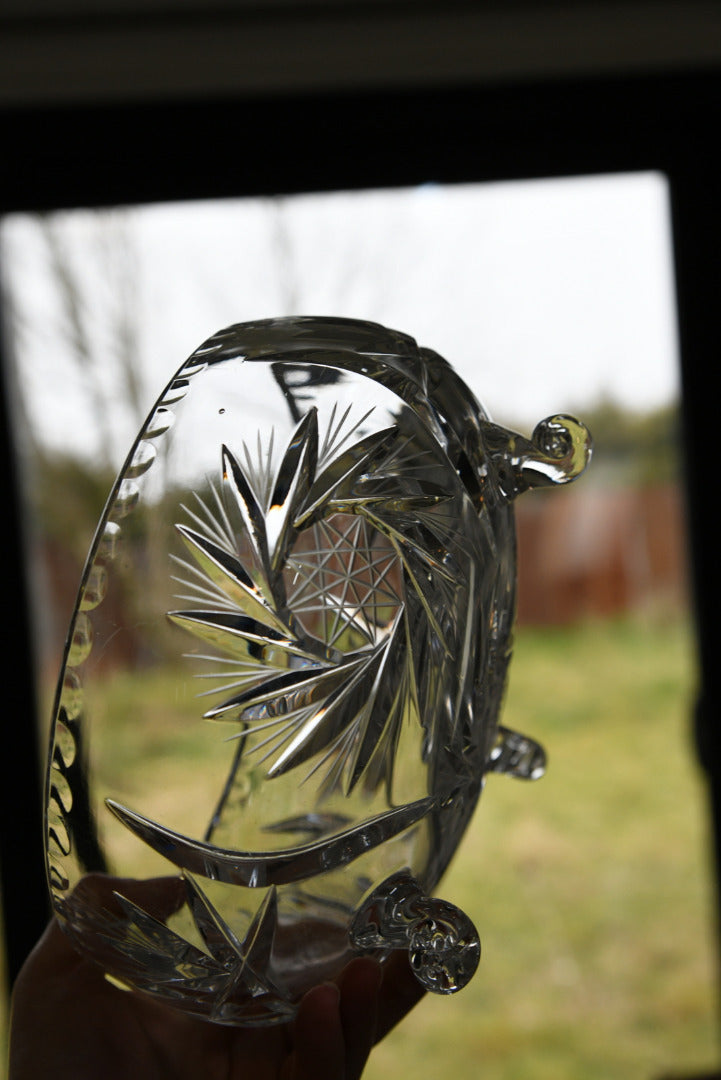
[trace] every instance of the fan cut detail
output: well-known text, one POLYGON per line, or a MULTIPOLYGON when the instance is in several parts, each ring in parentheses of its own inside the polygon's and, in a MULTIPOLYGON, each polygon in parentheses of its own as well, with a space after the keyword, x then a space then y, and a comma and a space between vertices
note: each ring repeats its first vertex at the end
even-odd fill
POLYGON ((337 420, 333 414, 321 444, 315 407, 301 419, 274 468, 275 438, 257 442, 255 458, 244 443, 242 456, 223 445, 221 477, 176 526, 187 555, 175 559, 179 596, 193 605, 169 613, 170 620, 215 650, 200 657, 219 666, 202 674, 220 684, 203 695, 220 699, 205 711, 204 718, 233 725, 232 739, 263 733, 248 750, 266 764, 269 779, 305 765, 302 781, 318 774, 323 795, 340 790, 347 796, 363 777, 372 790, 383 782, 392 785, 394 753, 403 717, 422 715, 416 656, 407 619, 410 588, 425 616, 425 632, 447 649, 431 598, 449 577, 441 558, 448 535, 443 504, 448 498, 420 467, 409 478, 405 441, 394 426, 354 440, 368 414, 345 430, 349 409, 337 420))

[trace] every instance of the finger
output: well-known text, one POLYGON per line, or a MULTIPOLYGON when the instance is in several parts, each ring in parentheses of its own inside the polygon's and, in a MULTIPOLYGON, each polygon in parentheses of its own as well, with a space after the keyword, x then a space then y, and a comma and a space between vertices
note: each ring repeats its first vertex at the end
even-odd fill
POLYGON ((307 993, 301 1001, 293 1026, 293 1041, 294 1047, 291 1057, 290 1080, 344 1080, 345 1048, 340 1013, 340 992, 336 985, 328 983, 317 986, 307 993))
POLYGON ((117 898, 117 893, 140 906, 159 921, 164 921, 183 905, 186 895, 184 882, 178 875, 143 879, 121 878, 103 874, 93 873, 85 876, 74 889, 70 903, 88 905, 94 908, 100 907, 119 917, 124 915, 123 909, 117 898))
POLYGON ((373 958, 359 957, 349 963, 340 975, 338 982, 341 994, 340 1011, 345 1046, 346 1080, 359 1080, 374 1044, 377 1021, 378 997, 382 976, 380 965, 373 958))
POLYGON ((375 1041, 380 1041, 423 998, 425 991, 413 973, 405 950, 399 950, 391 955, 383 965, 382 972, 383 976, 378 998, 378 1018, 375 1041))
POLYGON ((80 957, 63 931, 55 918, 53 918, 36 944, 25 962, 17 981, 22 985, 25 981, 45 979, 59 972, 65 973, 70 966, 80 962, 80 957))

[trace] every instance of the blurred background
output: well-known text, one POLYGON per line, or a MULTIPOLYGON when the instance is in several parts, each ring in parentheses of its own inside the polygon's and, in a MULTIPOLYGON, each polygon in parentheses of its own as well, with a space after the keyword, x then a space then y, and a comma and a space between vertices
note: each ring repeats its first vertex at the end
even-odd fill
MULTIPOLYGON (((714 945, 706 825, 689 721, 697 674, 688 592, 679 435, 679 368, 668 186, 662 174, 652 172, 529 182, 454 185, 5 216, 0 227, 0 251, 14 435, 18 445, 31 575, 41 746, 46 743, 51 701, 83 561, 110 486, 146 414, 177 366, 211 333, 232 322, 283 314, 342 315, 379 321, 410 334, 448 358, 497 421, 529 434, 538 419, 553 412, 578 413, 595 435, 591 472, 569 490, 531 493, 517 501, 520 579, 516 644, 504 722, 541 740, 550 755, 549 775, 529 787, 494 776, 441 893, 470 912, 481 932, 485 956, 477 978, 458 998, 428 1001, 377 1051, 367 1073, 373 1080, 402 1074, 430 1080, 441 1073, 494 1080, 661 1075, 668 1067, 710 1069, 716 1057, 714 945)), ((123 652, 104 658, 109 685, 122 678, 123 652)))
MULTIPOLYGON (((366 1075, 539 1080, 687 1077, 718 1068, 718 866, 721 859, 721 745, 715 641, 719 589, 714 496, 718 412, 709 374, 718 369, 721 224, 716 146, 721 102, 721 5, 704 0, 262 0, 5 0, 0 8, 0 445, 4 467, 2 676, 7 706, 0 805, 0 865, 8 977, 15 974, 47 918, 41 847, 40 776, 53 689, 82 564, 110 485, 143 418, 173 371, 209 335, 230 322, 294 313, 378 319, 447 356, 496 420, 527 433, 547 413, 576 411, 595 433, 596 454, 589 474, 567 490, 530 493, 517 502, 520 586, 517 635, 504 721, 547 746, 549 774, 534 786, 490 776, 480 807, 441 891, 473 916, 484 942, 481 969, 469 987, 454 998, 425 1001, 375 1053, 366 1075)), ((120 653, 108 657, 108 685, 122 703, 120 653)), ((0 1028, 4 1035, 8 995, 0 992, 0 1028)))

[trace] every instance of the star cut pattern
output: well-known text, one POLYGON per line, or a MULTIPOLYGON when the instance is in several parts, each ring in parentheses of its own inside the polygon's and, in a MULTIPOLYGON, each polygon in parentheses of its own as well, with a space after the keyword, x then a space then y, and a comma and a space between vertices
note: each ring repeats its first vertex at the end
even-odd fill
POLYGON ((198 948, 119 890, 113 892, 117 914, 73 897, 67 904, 73 915, 65 927, 73 937, 73 925, 78 921, 101 937, 116 955, 115 970, 121 982, 136 989, 153 991, 160 981, 170 990, 179 1007, 220 1022, 236 1023, 252 1015, 254 1024, 272 1023, 292 1017, 296 1007, 269 975, 271 955, 278 922, 277 890, 272 886, 263 897, 242 940, 237 937, 194 877, 186 872, 181 877, 186 903, 203 947, 198 948))
POLYGON ((420 668, 428 648, 448 652, 444 629, 435 611, 439 594, 451 600, 455 581, 443 562, 449 550, 448 494, 434 480, 432 453, 414 446, 394 426, 357 438, 369 413, 352 423, 348 410, 339 418, 332 412, 324 438, 320 442, 316 408, 304 415, 281 454, 273 432, 265 446, 259 436, 254 455, 244 442, 241 456, 223 446, 221 480, 187 512, 188 521, 176 525, 188 555, 174 558, 180 598, 193 605, 170 613, 170 620, 213 648, 201 657, 218 665, 202 677, 218 684, 202 695, 222 699, 203 713, 206 719, 233 724, 238 739, 253 731, 253 744, 245 751, 266 764, 269 779, 305 764, 301 781, 318 774, 320 798, 339 791, 348 796, 362 777, 370 790, 385 782, 390 789, 399 728, 405 716, 424 717, 425 678, 420 668))
POLYGON ((320 522, 313 528, 314 546, 304 547, 288 559, 288 575, 291 580, 289 591, 289 605, 302 621, 315 614, 319 634, 328 646, 350 651, 350 646, 340 644, 346 636, 357 647, 377 645, 382 628, 390 622, 389 613, 394 613, 403 603, 400 593, 398 553, 390 546, 381 546, 367 521, 360 517, 352 518, 338 515, 330 520, 320 522))

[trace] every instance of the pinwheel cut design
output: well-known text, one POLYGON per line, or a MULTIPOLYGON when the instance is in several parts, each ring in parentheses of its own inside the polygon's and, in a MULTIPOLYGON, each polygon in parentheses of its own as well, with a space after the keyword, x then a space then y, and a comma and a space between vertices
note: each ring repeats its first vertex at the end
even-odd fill
POLYGON ((219 700, 203 714, 208 720, 233 723, 237 739, 253 731, 252 752, 265 762, 269 779, 305 765, 301 780, 320 774, 320 797, 337 792, 349 795, 361 779, 370 790, 392 782, 394 753, 402 720, 411 712, 419 724, 426 713, 422 657, 430 650, 449 652, 436 610, 443 607, 444 587, 451 611, 453 580, 443 565, 450 534, 443 507, 448 498, 421 454, 393 425, 351 442, 345 415, 337 422, 333 414, 320 447, 316 409, 311 409, 298 425, 275 468, 272 442, 265 448, 258 442, 255 460, 245 445, 243 462, 226 445, 222 449, 222 482, 185 511, 189 521, 176 525, 188 555, 176 558, 176 578, 192 606, 168 613, 170 619, 215 650, 201 657, 218 665, 203 676, 221 683, 206 694, 219 700))

